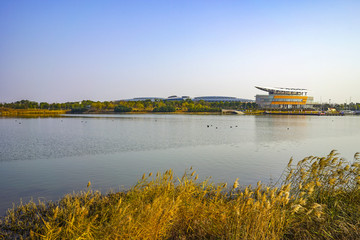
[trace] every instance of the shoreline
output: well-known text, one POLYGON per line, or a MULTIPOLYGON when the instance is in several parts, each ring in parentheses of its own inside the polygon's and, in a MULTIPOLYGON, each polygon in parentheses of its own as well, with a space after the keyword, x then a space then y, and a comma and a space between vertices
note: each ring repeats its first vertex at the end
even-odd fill
MULTIPOLYGON (((0 109, 0 117, 60 117, 65 114, 68 115, 80 115, 113 114, 115 115, 120 114, 124 115, 127 114, 131 115, 134 114, 159 114, 190 115, 287 115, 320 116, 348 116, 348 115, 341 112, 328 112, 320 111, 298 110, 292 110, 288 111, 284 110, 235 110, 243 113, 241 114, 232 113, 214 112, 188 112, 184 111, 166 112, 140 111, 123 112, 105 111, 91 111, 80 113, 71 113, 71 110, 58 110, 36 109, 0 109)), ((355 116, 360 114, 348 114, 350 116, 355 116)))

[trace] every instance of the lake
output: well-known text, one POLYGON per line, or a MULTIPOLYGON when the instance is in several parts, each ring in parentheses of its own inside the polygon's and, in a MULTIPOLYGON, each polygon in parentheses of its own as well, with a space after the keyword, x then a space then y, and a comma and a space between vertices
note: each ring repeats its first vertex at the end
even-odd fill
POLYGON ((231 184, 238 177, 240 185, 256 184, 259 180, 266 183, 276 182, 292 156, 295 162, 311 155, 324 156, 335 148, 346 160, 352 161, 354 154, 360 151, 360 116, 291 116, 205 115, 149 114, 121 114, 117 115, 68 115, 58 118, 0 118, 0 215, 21 199, 26 203, 32 196, 35 201, 39 198, 43 200, 57 200, 65 194, 86 189, 89 180, 92 184, 92 189, 106 193, 111 190, 125 190, 134 185, 143 173, 162 171, 172 168, 179 177, 191 166, 198 172, 200 181, 210 177, 216 183, 227 182, 231 184))

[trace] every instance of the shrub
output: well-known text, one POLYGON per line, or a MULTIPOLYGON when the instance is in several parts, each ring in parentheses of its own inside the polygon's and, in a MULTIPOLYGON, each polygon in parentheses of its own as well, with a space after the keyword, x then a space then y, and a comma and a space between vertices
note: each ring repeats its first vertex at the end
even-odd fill
POLYGON ((80 108, 73 108, 71 109, 71 113, 83 113, 89 110, 90 109, 84 108, 78 107, 80 108))
POLYGON ((160 106, 162 107, 157 107, 153 109, 153 112, 175 112, 176 108, 173 106, 160 106))
POLYGON ((131 109, 133 108, 122 105, 118 105, 114 108, 114 112, 130 112, 133 110, 131 109))

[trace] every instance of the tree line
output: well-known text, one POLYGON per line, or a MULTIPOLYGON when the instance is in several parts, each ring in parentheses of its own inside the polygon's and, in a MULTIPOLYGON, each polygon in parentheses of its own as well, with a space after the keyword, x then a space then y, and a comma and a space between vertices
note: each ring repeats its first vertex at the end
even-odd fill
MULTIPOLYGON (((97 101, 85 100, 77 102, 53 103, 31 101, 29 100, 23 100, 10 103, 0 103, 0 108, 23 109, 36 109, 59 110, 68 110, 73 113, 96 112, 112 112, 173 112, 177 111, 188 112, 219 112, 223 109, 246 110, 254 110, 259 109, 258 105, 254 102, 207 102, 203 100, 198 101, 194 101, 190 99, 179 101, 159 100, 153 101, 149 100, 141 101, 97 101)), ((360 103, 345 103, 341 104, 325 104, 314 106, 316 109, 325 110, 329 108, 334 108, 339 111, 347 110, 358 111, 360 110, 360 103)))
POLYGON ((52 103, 23 100, 10 103, 0 103, 0 108, 25 109, 37 109, 60 110, 68 110, 73 113, 97 112, 101 111, 126 112, 173 112, 177 111, 188 112, 219 112, 223 109, 250 110, 259 108, 255 102, 248 103, 244 102, 208 102, 201 100, 196 102, 189 99, 186 100, 178 101, 158 100, 154 101, 149 100, 143 101, 103 101, 105 102, 97 101, 85 100, 78 102, 52 103))

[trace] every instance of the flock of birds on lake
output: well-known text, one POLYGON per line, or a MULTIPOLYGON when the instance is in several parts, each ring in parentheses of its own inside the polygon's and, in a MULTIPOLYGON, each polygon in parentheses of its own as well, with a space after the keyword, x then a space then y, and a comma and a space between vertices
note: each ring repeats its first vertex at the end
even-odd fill
MULTIPOLYGON (((18 121, 20 122, 18 122, 16 118, 15 121, 16 122, 17 122, 19 123, 17 124, 22 124, 22 122, 18 121)), ((213 127, 213 125, 207 125, 207 128, 213 127)), ((85 121, 81 120, 82 123, 87 123, 87 121, 85 121)), ((236 129, 238 126, 239 125, 235 125, 236 129)), ((215 128, 216 129, 218 129, 217 125, 215 128)), ((233 128, 233 126, 230 126, 230 128, 233 128)), ((63 120, 60 121, 63 122, 63 120)), ((289 128, 286 129, 289 130, 289 128)), ((113 119, 112 121, 114 121, 113 119)), ((157 121, 156 119, 155 121, 157 121)), ((333 119, 332 121, 334 121, 333 119)))
MULTIPOLYGON (((207 128, 213 127, 213 125, 207 125, 207 128)), ((230 128, 233 128, 233 126, 230 126, 230 128)), ((218 129, 218 127, 215 127, 215 129, 218 129)), ((239 126, 235 125, 236 128, 239 126)))

